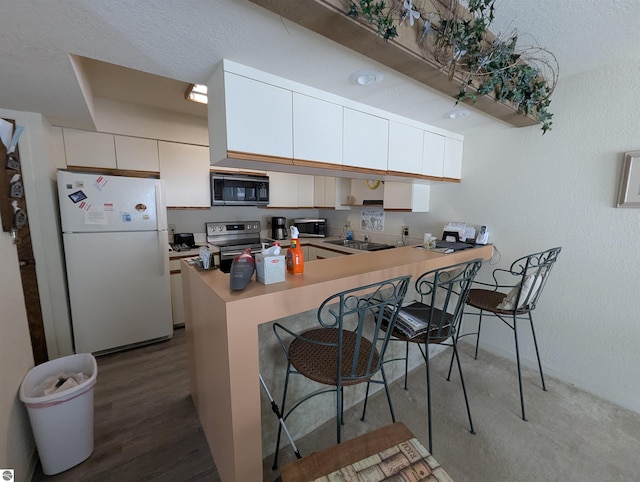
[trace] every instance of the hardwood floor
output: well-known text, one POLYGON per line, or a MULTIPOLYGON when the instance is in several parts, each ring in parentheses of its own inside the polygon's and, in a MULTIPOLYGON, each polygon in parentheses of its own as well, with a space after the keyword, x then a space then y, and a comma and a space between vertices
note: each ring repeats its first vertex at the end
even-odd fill
POLYGON ((45 476, 38 465, 33 481, 208 481, 220 481, 194 406, 190 397, 184 328, 176 330, 171 340, 123 352, 97 357, 98 372, 94 404, 94 450, 91 456, 81 464, 55 476, 45 476))

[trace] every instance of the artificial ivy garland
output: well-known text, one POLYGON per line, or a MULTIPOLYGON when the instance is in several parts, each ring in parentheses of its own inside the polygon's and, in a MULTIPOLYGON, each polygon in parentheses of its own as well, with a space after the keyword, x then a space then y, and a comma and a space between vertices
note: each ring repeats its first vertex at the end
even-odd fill
POLYGON ((478 96, 494 94, 496 100, 511 102, 521 114, 533 116, 541 125, 543 134, 551 129, 553 114, 548 110, 551 95, 557 81, 558 65, 555 56, 548 50, 538 47, 517 48, 518 35, 515 31, 503 38, 492 36, 489 27, 494 18, 496 0, 468 0, 467 5, 468 16, 460 15, 458 0, 432 0, 436 10, 429 12, 415 6, 412 0, 348 0, 347 15, 353 18, 360 18, 375 27, 377 35, 388 41, 398 36, 398 28, 409 20, 410 29, 416 23, 419 29, 418 40, 425 54, 440 64, 451 81, 457 73, 462 80, 456 102, 468 99, 474 104, 478 96))

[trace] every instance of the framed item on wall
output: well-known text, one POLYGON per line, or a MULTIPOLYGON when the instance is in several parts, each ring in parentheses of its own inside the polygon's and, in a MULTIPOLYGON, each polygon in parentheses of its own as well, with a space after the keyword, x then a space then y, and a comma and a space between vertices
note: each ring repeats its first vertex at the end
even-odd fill
POLYGON ((618 202, 617 207, 633 207, 640 208, 640 151, 625 152, 625 157, 620 185, 618 202))

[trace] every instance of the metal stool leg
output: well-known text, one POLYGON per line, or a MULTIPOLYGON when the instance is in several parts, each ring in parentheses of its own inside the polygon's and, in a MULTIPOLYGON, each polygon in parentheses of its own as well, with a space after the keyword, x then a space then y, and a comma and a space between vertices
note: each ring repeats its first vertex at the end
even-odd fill
POLYGON ((342 385, 336 392, 336 408, 337 430, 337 443, 339 444, 341 441, 341 426, 343 423, 343 394, 342 385))
POLYGON ((364 421, 365 419, 366 410, 368 401, 368 397, 370 385, 370 381, 368 381, 367 384, 366 388, 365 397, 362 415, 361 417, 361 421, 364 421))
POLYGON ((528 313, 534 342, 534 345, 536 353, 541 380, 543 390, 546 391, 546 388, 543 373, 538 347, 537 341, 534 328, 531 312, 528 313))
POLYGON ((470 425, 470 433, 475 434, 474 428, 473 426, 469 403, 465 385, 459 357, 457 349, 457 344, 454 340, 453 345, 453 349, 454 355, 456 359, 461 380, 466 407, 470 425))
MULTIPOLYGON (((278 469, 278 464, 279 448, 282 434, 283 424, 279 424, 278 432, 277 437, 276 447, 272 469, 274 471, 278 469)), ((284 385, 282 401, 281 406, 281 413, 284 413, 286 397, 288 386, 290 371, 290 364, 288 364, 287 369, 287 373, 285 379, 285 385, 284 385)))
POLYGON ((481 329, 482 319, 482 310, 480 310, 479 314, 478 327, 476 341, 475 353, 474 357, 477 361, 478 351, 479 341, 481 329))
POLYGON ((386 375, 384 371, 384 367, 382 365, 381 370, 381 374, 383 381, 387 399, 389 407, 392 420, 393 424, 396 421, 394 412, 391 399, 387 381, 386 375))
POLYGON ((522 419, 526 421, 524 401, 521 371, 521 367, 519 353, 519 348, 517 332, 517 323, 515 315, 513 318, 513 325, 515 344, 516 351, 517 367, 519 386, 520 399, 521 403, 522 419))
POLYGON ((428 343, 425 343, 425 350, 426 354, 425 358, 426 370, 427 392, 427 397, 428 425, 428 434, 429 452, 433 455, 432 444, 432 423, 431 396, 430 379, 429 360, 429 356, 428 343))
POLYGON ((408 367, 408 361, 409 345, 409 341, 405 342, 405 363, 404 384, 404 390, 407 390, 408 367))

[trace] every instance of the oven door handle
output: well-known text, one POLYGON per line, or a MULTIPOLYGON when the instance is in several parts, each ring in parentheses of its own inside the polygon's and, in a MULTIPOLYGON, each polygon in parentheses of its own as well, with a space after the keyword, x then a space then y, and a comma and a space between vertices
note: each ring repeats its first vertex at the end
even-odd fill
MULTIPOLYGON (((220 253, 220 256, 225 258, 234 257, 244 252, 244 250, 238 250, 234 251, 225 251, 220 253)), ((261 248, 251 249, 251 254, 255 254, 261 252, 261 248)))

